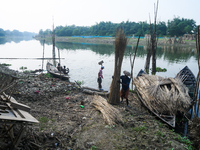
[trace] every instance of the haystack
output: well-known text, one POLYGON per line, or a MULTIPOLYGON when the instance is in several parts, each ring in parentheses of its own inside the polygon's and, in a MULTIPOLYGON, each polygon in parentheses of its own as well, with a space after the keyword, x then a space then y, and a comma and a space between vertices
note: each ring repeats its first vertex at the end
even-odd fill
POLYGON ((151 111, 167 115, 176 115, 178 111, 182 113, 183 113, 187 112, 190 106, 190 97, 188 94, 188 88, 184 85, 179 77, 175 78, 164 78, 159 76, 143 74, 144 75, 139 76, 136 78, 134 78, 133 82, 135 86, 142 98, 145 104, 151 111))
POLYGON ((122 120, 122 118, 119 111, 107 102, 107 100, 100 96, 96 95, 95 95, 92 102, 91 101, 91 105, 101 112, 106 123, 110 125, 122 124, 120 123, 124 122, 122 120))

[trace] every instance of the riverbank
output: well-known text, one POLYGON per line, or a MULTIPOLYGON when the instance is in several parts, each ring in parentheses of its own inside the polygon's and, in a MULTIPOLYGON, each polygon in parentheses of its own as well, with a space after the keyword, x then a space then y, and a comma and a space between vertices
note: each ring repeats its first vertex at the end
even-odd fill
POLYGON ((135 93, 130 92, 129 99, 130 103, 130 107, 126 106, 125 102, 119 105, 110 106, 116 108, 119 112, 119 114, 122 118, 122 123, 114 125, 107 124, 101 112, 95 109, 92 105, 94 99, 94 95, 86 95, 83 91, 76 83, 69 82, 54 78, 50 78, 44 74, 22 74, 1 66, 1 69, 20 78, 17 83, 16 90, 13 94, 13 97, 19 102, 27 105, 31 107, 31 114, 40 121, 39 125, 37 124, 28 127, 27 133, 25 137, 23 137, 19 145, 20 149, 25 149, 24 145, 30 149, 90 149, 92 150, 97 149, 101 150, 110 149, 167 149, 165 150, 174 149, 187 149, 192 147, 190 141, 175 133, 173 129, 159 120, 145 109, 135 93), (79 106, 84 103, 84 108, 79 106))
MULTIPOLYGON (((86 43, 101 44, 105 44, 114 45, 115 39, 115 37, 108 37, 90 38, 74 37, 66 37, 56 36, 55 41, 58 42, 69 42, 82 43, 86 43)), ((183 44, 165 44, 164 39, 158 39, 158 45, 176 46, 180 46, 189 47, 187 46, 195 47, 196 45, 195 40, 191 41, 187 40, 185 40, 183 44)), ((137 43, 138 38, 137 40, 137 38, 133 39, 134 38, 129 38, 129 40, 128 45, 133 46, 131 45, 136 45, 137 43)), ((143 39, 141 38, 139 42, 139 45, 147 45, 147 39, 143 39)), ((46 37, 45 40, 49 42, 52 42, 52 38, 50 37, 46 37)), ((39 37, 35 37, 36 40, 43 40, 43 38, 39 37)))

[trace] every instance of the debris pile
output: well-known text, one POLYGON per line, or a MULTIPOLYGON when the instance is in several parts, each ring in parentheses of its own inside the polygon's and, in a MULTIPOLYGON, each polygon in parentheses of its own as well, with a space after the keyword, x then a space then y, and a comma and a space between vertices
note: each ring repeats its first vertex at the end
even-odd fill
POLYGON ((80 89, 81 88, 74 83, 70 83, 66 81, 63 81, 57 78, 49 78, 44 75, 46 74, 40 74, 40 75, 32 77, 29 77, 24 79, 20 79, 17 84, 16 87, 16 92, 14 93, 14 97, 18 98, 19 97, 25 100, 28 99, 30 102, 30 100, 34 101, 51 98, 58 95, 63 94, 67 94, 72 91, 74 91, 78 89, 80 89))

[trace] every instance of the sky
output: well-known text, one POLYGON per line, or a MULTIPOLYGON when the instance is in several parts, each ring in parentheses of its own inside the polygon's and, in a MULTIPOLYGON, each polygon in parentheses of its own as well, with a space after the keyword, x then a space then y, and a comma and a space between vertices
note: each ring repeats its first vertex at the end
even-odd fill
MULTIPOLYGON (((11 31, 15 29, 23 32, 25 31, 38 33, 40 29, 44 30, 48 29, 52 29, 53 21, 55 27, 58 26, 74 25, 79 26, 91 26, 101 22, 102 21, 106 22, 110 21, 113 23, 119 23, 123 21, 125 22, 128 20, 134 22, 147 21, 149 24, 149 15, 152 23, 154 20, 154 7, 157 3, 157 0, 0 0, 0 27, 4 30, 11 30, 11 31)), ((196 25, 200 25, 200 8, 200 0, 158 0, 158 10, 157 17, 158 21, 163 21, 167 23, 168 20, 173 20, 174 17, 178 17, 188 19, 192 19, 196 21, 196 25)))

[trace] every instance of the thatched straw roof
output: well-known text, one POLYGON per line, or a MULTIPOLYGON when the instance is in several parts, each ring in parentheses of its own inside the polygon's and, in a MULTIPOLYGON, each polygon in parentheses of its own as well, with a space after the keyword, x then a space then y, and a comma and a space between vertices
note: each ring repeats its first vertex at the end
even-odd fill
POLYGON ((143 74, 143 75, 136 78, 134 78, 133 82, 136 88, 140 94, 145 104, 150 110, 155 112, 158 113, 170 115, 175 115, 179 111, 184 113, 184 112, 188 111, 188 110, 190 106, 190 98, 188 94, 188 89, 182 82, 180 78, 164 78, 159 76, 143 74))
POLYGON ((91 105, 101 112, 103 116, 103 117, 107 124, 112 125, 121 124, 123 122, 122 119, 122 118, 119 111, 107 102, 107 100, 100 96, 96 95, 95 95, 91 103, 91 105))

